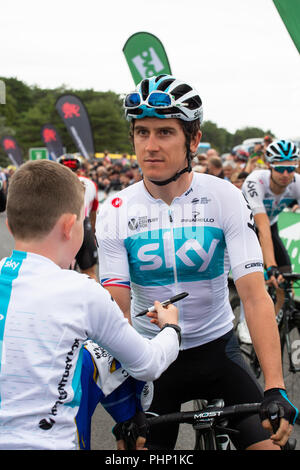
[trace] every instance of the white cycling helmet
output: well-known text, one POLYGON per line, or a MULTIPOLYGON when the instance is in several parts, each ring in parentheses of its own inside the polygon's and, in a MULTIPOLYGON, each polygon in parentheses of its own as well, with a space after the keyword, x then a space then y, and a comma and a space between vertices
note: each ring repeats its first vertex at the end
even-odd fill
POLYGON ((266 159, 269 163, 284 162, 290 162, 288 161, 294 162, 298 161, 300 157, 299 150, 296 145, 292 141, 284 140, 278 140, 273 142, 267 147, 265 157, 266 155, 266 159))
POLYGON ((194 88, 182 81, 170 75, 163 74, 147 78, 141 81, 134 92, 127 94, 124 100, 125 116, 130 121, 147 117, 153 117, 162 119, 171 118, 175 118, 183 121, 182 125, 186 132, 187 166, 182 170, 175 173, 172 177, 162 181, 151 180, 152 183, 160 186, 165 185, 177 180, 183 173, 192 171, 191 160, 192 156, 190 150, 190 136, 187 137, 189 127, 202 125, 203 118, 202 101, 198 93, 194 88))
POLYGON ((125 115, 128 120, 137 119, 141 119, 145 117, 157 117, 162 119, 169 118, 175 118, 190 122, 199 119, 201 125, 203 118, 202 101, 198 93, 194 88, 182 81, 170 75, 163 74, 142 80, 137 86, 135 91, 127 94, 124 100, 125 115))

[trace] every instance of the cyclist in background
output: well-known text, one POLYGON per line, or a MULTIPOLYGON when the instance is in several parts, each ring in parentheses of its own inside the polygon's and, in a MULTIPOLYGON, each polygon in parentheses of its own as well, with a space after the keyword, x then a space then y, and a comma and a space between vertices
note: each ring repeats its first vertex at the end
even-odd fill
POLYGON ((278 284, 284 280, 279 272, 291 272, 291 262, 287 251, 279 235, 278 230, 277 222, 279 214, 296 200, 300 205, 300 176, 296 171, 298 167, 300 157, 298 148, 292 141, 286 140, 277 140, 267 146, 265 156, 269 168, 265 170, 256 170, 247 177, 242 187, 242 190, 251 208, 254 215, 254 219, 258 232, 259 239, 262 250, 267 279, 277 290, 277 295, 276 314, 280 309, 284 299, 284 294, 282 289, 278 289, 278 284))
MULTIPOLYGON (((143 174, 143 180, 128 187, 104 202, 97 215, 96 232, 99 247, 100 277, 103 286, 107 288, 133 326, 147 338, 153 338, 158 332, 145 317, 135 315, 151 306, 155 297, 163 301, 184 290, 190 295, 178 304, 180 325, 182 329, 182 345, 178 358, 154 384, 154 395, 150 411, 160 414, 179 411, 182 403, 201 397, 209 400, 222 397, 227 405, 245 402, 262 401, 262 411, 270 400, 279 400, 285 412, 278 432, 269 439, 270 433, 262 427, 258 416, 243 418, 238 421, 239 436, 234 437, 236 447, 243 449, 279 449, 274 443, 281 445, 289 436, 297 412, 287 399, 282 376, 280 345, 273 304, 265 289, 261 249, 254 229, 252 213, 241 191, 231 183, 207 174, 192 172, 191 161, 201 140, 202 102, 197 91, 190 85, 169 75, 159 75, 143 80, 134 92, 127 95, 124 102, 127 118, 131 123, 131 136, 138 162, 143 174), (230 266, 239 295, 244 303, 252 337, 265 377, 265 393, 242 361, 238 343, 233 332, 233 315, 229 301, 227 280, 230 266)), ((151 449, 173 449, 176 442, 179 427, 172 425, 155 427, 155 435, 151 434, 146 446, 151 449)), ((263 413, 263 425, 270 430, 270 424, 263 413)))
POLYGON ((95 238, 95 229, 96 215, 99 203, 98 200, 98 190, 96 184, 90 179, 83 175, 81 168, 82 165, 80 157, 72 154, 68 154, 61 156, 58 160, 58 162, 69 168, 76 173, 84 185, 85 189, 85 208, 84 231, 84 238, 82 246, 76 256, 76 260, 82 273, 84 273, 96 280, 98 280, 97 271, 97 262, 98 260, 96 243, 95 238))

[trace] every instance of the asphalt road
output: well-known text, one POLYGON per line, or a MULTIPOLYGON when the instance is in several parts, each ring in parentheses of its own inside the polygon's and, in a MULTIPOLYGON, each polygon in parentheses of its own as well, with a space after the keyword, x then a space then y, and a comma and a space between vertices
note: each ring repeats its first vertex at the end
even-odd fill
MULTIPOLYGON (((114 422, 108 413, 100 406, 98 406, 94 414, 92 422, 92 439, 91 446, 93 450, 115 450, 115 443, 111 432, 114 422)), ((10 255, 14 246, 13 239, 6 228, 5 221, 5 213, 0 213, 0 259, 10 255)), ((178 439, 176 449, 181 450, 192 450, 194 442, 194 433, 190 425, 181 425, 178 439)), ((294 429, 293 435, 297 440, 297 445, 296 449, 300 449, 300 426, 296 425, 294 429)), ((190 402, 182 406, 182 410, 192 410, 192 403, 190 402)))

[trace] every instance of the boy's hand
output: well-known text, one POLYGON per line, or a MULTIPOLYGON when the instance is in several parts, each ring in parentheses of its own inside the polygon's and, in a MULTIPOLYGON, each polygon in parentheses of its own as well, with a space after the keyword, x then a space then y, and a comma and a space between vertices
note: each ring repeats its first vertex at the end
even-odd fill
POLYGON ((173 304, 169 304, 167 307, 163 307, 159 301, 155 301, 154 304, 156 310, 153 312, 149 312, 148 311, 147 316, 151 318, 151 323, 155 324, 161 328, 167 323, 174 324, 178 325, 178 309, 173 304))

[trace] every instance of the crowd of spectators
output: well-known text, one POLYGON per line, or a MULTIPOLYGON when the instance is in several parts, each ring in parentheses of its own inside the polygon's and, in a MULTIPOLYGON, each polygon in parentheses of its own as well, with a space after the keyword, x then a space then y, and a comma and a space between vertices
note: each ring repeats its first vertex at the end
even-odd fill
MULTIPOLYGON (((249 174, 254 170, 258 168, 267 168, 265 157, 265 151, 267 147, 272 141, 271 136, 265 136, 262 142, 255 144, 252 148, 246 149, 241 145, 236 147, 229 153, 220 155, 215 148, 210 148, 204 153, 199 153, 195 155, 192 161, 192 169, 194 172, 207 173, 229 181, 239 188, 241 188, 244 181, 249 174)), ((84 160, 82 170, 83 174, 93 180, 98 188, 100 196, 100 202, 113 192, 119 191, 130 185, 139 181, 142 179, 142 174, 135 157, 124 154, 117 159, 105 151, 101 159, 95 158, 88 161, 84 160)), ((10 177, 16 169, 11 165, 6 168, 0 170, 0 188, 6 192, 10 177)), ((300 167, 298 170, 300 174, 300 167)))
POLYGON ((88 161, 84 161, 82 169, 85 175, 94 181, 104 200, 112 191, 119 191, 132 184, 141 180, 142 176, 139 166, 134 158, 128 156, 124 153, 120 159, 111 158, 108 152, 105 152, 102 159, 95 159, 88 161))
MULTIPOLYGON (((220 155, 215 148, 210 148, 204 153, 199 153, 192 159, 192 169, 196 172, 207 173, 229 181, 238 187, 241 188, 246 177, 256 168, 267 168, 264 155, 267 147, 272 141, 271 136, 265 136, 262 143, 256 144, 247 150, 242 146, 237 146, 229 153, 220 155)), ((84 163, 84 173, 95 182, 104 200, 111 191, 118 191, 142 179, 142 175, 136 159, 132 156, 130 157, 125 154, 119 159, 113 159, 106 150, 102 159, 96 159, 84 163)))

